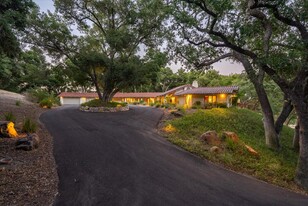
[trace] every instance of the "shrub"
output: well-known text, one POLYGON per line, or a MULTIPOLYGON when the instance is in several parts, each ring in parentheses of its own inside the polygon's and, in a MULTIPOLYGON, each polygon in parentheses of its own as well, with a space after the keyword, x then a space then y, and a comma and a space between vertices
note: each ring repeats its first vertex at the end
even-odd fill
POLYGON ((194 105, 190 108, 194 109, 198 109, 198 107, 194 105))
POLYGON ((183 113, 184 115, 186 112, 186 111, 184 107, 179 106, 178 105, 177 110, 183 113))
POLYGON ((155 103, 150 103, 150 106, 153 106, 151 107, 155 106, 155 103))
POLYGON ((35 122, 29 118, 26 118, 23 124, 22 131, 22 132, 29 133, 35 133, 37 129, 37 126, 35 122))
POLYGON ((217 103, 217 107, 220 108, 227 108, 227 104, 225 103, 217 103))
POLYGON ((160 104, 156 104, 155 107, 158 108, 161 106, 160 104))
POLYGON ((27 89, 28 97, 29 95, 31 101, 39 103, 40 102, 44 99, 49 97, 50 95, 46 90, 40 89, 29 89, 28 91, 27 89))
POLYGON ((196 101, 195 103, 194 101, 194 106, 201 106, 201 101, 196 101))
POLYGON ((39 103, 41 107, 41 103, 43 108, 43 106, 45 106, 49 108, 51 108, 52 105, 60 105, 60 101, 58 97, 53 93, 49 93, 45 90, 41 89, 31 89, 27 91, 28 95, 29 96, 31 101, 39 103), (47 102, 51 102, 51 107, 50 104, 50 103, 47 102))
POLYGON ((96 107, 117 107, 118 105, 125 106, 127 105, 127 103, 115 102, 106 102, 108 103, 101 101, 103 100, 97 99, 93 99, 93 100, 86 102, 82 104, 81 105, 81 106, 96 107))
POLYGON ((18 99, 15 103, 16 106, 20 106, 21 104, 21 103, 18 99))
POLYGON ((140 103, 138 102, 133 102, 133 105, 138 105, 140 103))
POLYGON ((39 102, 40 107, 44 107, 51 108, 53 105, 53 103, 51 99, 50 98, 46 98, 42 100, 39 102))
POLYGON ((4 114, 4 116, 5 120, 8 121, 15 122, 16 120, 16 118, 12 112, 11 111, 4 114))

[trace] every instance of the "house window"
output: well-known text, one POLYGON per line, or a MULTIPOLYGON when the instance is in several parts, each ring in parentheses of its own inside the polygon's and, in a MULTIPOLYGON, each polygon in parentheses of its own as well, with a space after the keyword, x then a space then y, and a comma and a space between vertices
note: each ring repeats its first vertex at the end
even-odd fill
POLYGON ((215 104, 217 101, 217 97, 215 96, 205 96, 204 99, 205 103, 211 103, 215 104))

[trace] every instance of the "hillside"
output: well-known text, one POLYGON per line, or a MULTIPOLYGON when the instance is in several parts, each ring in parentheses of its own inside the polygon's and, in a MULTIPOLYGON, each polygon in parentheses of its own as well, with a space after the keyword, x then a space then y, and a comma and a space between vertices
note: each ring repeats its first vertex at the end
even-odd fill
POLYGON ((199 156, 224 165, 226 167, 236 171, 251 175, 268 182, 292 189, 296 191, 300 190, 296 185, 293 180, 295 172, 298 154, 292 148, 293 129, 284 126, 281 137, 281 143, 282 147, 279 152, 268 149, 265 145, 265 140, 262 119, 262 115, 246 109, 229 108, 229 109, 216 108, 209 110, 198 110, 198 111, 180 118, 169 120, 164 125, 172 129, 168 132, 164 132, 169 141, 199 156), (221 136, 222 131, 228 131, 235 132, 239 137, 241 144, 226 143, 223 150, 218 153, 209 152, 209 146, 204 143, 199 139, 200 135, 210 130, 215 130, 221 136), (244 144, 248 145, 258 152, 258 157, 249 154, 243 146, 244 144))
POLYGON ((12 158, 12 163, 7 165, 6 164, 0 165, 0 205, 51 205, 57 190, 58 177, 56 172, 54 158, 52 152, 52 138, 44 127, 40 125, 39 118, 40 114, 45 111, 45 110, 30 102, 22 95, 2 90, 0 90, 0 121, 6 120, 5 116, 9 113, 13 114, 16 129, 19 133, 25 119, 29 118, 35 122, 38 127, 37 133, 40 138, 40 143, 39 148, 31 151, 15 150, 16 138, 0 138, 0 159, 5 158, 12 158))

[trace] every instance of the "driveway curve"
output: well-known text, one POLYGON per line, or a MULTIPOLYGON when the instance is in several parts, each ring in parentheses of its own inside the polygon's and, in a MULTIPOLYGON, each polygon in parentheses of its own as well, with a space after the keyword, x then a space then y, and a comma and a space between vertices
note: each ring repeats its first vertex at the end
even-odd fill
POLYGON ((308 206, 308 197, 294 193, 248 177, 221 168, 186 152, 173 145, 157 134, 156 129, 157 124, 162 115, 162 111, 154 108, 140 107, 132 107, 128 112, 108 113, 84 113, 73 107, 64 107, 44 113, 40 118, 54 138, 54 151, 59 179, 59 192, 54 205, 143 205, 150 206, 173 205, 177 206, 186 205, 250 205, 277 205, 281 206, 285 205, 308 206))

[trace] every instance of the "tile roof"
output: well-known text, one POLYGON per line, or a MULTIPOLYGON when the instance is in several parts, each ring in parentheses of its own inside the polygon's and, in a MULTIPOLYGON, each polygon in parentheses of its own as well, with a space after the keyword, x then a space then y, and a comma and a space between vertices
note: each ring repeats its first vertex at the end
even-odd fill
POLYGON ((78 98, 82 97, 91 98, 97 98, 98 96, 98 94, 96 93, 88 93, 72 92, 61 92, 63 93, 59 94, 59 97, 65 97, 78 98))
POLYGON ((184 89, 186 87, 192 87, 192 85, 190 84, 185 84, 187 85, 182 85, 169 90, 160 94, 159 96, 164 96, 171 93, 178 91, 176 90, 184 89))
POLYGON ((203 87, 195 88, 188 90, 176 92, 175 95, 178 96, 186 94, 223 94, 221 93, 227 94, 231 94, 235 92, 238 92, 239 88, 238 86, 221 86, 217 87, 203 87))
POLYGON ((119 92, 114 95, 115 98, 126 98, 124 97, 133 98, 153 98, 158 96, 162 93, 158 92, 148 92, 132 93, 121 93, 119 92))
MULTIPOLYGON (((153 98, 158 96, 162 93, 156 92, 144 92, 140 93, 117 93, 113 96, 116 98, 153 98)), ((70 92, 63 92, 58 96, 61 97, 79 98, 81 97, 90 98, 98 98, 98 94, 96 93, 88 93, 70 92)))

